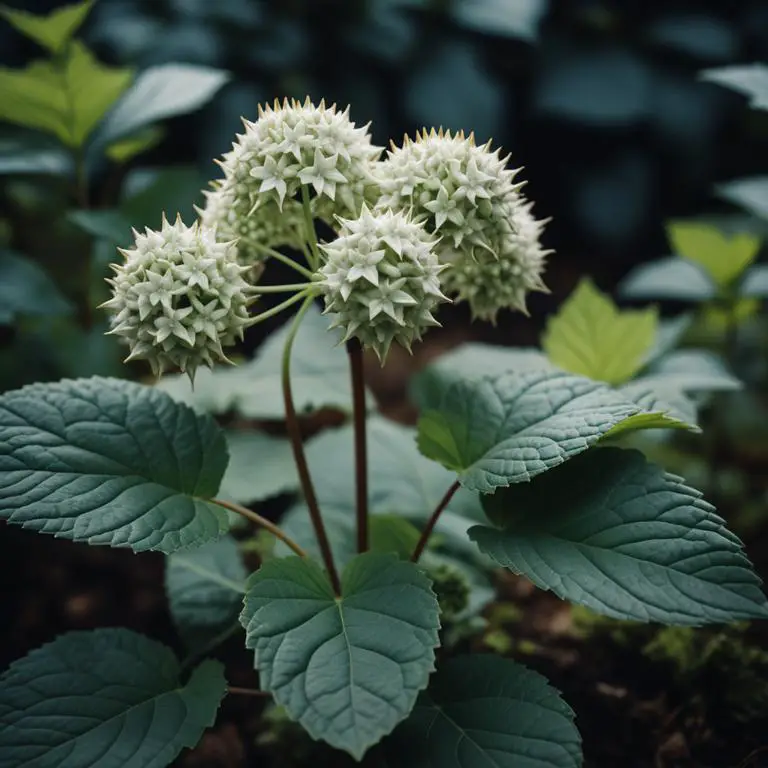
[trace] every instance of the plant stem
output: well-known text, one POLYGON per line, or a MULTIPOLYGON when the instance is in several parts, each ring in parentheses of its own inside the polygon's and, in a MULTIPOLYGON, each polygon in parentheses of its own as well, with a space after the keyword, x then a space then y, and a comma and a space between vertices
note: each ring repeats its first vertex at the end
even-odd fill
POLYGON ((311 305, 314 297, 308 296, 294 318, 284 348, 282 362, 282 384, 285 408, 286 426, 291 443, 300 483, 321 554, 335 593, 340 596, 341 589, 338 575, 309 470, 303 445, 301 432, 293 400, 290 376, 290 363, 292 346, 304 315, 311 305))
POLYGON ((89 207, 89 193, 87 172, 84 155, 82 148, 78 148, 74 153, 75 170, 76 190, 78 203, 81 208, 87 210, 89 207))
POLYGON ((285 264, 301 274, 308 279, 312 279, 313 275, 311 271, 288 256, 274 249, 246 239, 245 244, 259 251, 264 254, 285 264))
POLYGON ((254 293, 261 294, 301 291, 312 287, 312 283, 298 283, 296 284, 264 285, 259 284, 252 286, 251 291, 254 293))
POLYGON ((318 269, 321 263, 321 259, 318 247, 312 212, 311 211, 309 190, 306 184, 301 186, 302 205, 306 229, 306 238, 309 244, 312 257, 311 265, 314 270, 318 269))
POLYGON ((244 688, 243 687, 227 686, 227 692, 230 694, 244 695, 260 697, 271 697, 271 692, 256 689, 244 688))
POLYGON ((460 485, 457 479, 449 488, 446 492, 428 521, 414 550, 411 560, 413 563, 418 562, 423 552, 437 522, 444 509, 446 508, 453 496, 460 487, 460 485))
POLYGON ((242 630, 242 626, 237 620, 214 637, 202 647, 189 654, 182 662, 180 666, 181 670, 186 670, 193 664, 223 643, 236 633, 237 631, 242 630))
POLYGON ((294 304, 306 298, 312 299, 311 294, 308 298, 308 289, 295 294, 288 299, 275 306, 270 309, 251 318, 248 322, 248 328, 278 314, 294 304))
POLYGON ((239 514, 267 530, 282 541, 298 555, 303 558, 307 558, 307 553, 275 524, 258 514, 238 504, 219 499, 212 499, 211 502, 231 511, 239 514))
POLYGON ((366 413, 363 348, 357 339, 350 339, 346 344, 351 370, 354 425, 354 440, 356 483, 357 548, 359 553, 367 551, 369 538, 368 529, 368 473, 367 458, 366 413))

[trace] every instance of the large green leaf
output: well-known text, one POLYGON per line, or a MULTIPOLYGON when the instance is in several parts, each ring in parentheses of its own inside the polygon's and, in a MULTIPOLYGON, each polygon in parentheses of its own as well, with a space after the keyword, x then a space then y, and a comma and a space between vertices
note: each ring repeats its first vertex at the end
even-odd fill
POLYGON ((262 432, 239 430, 230 430, 226 434, 230 460, 221 485, 220 495, 224 498, 241 503, 247 504, 297 489, 299 485, 291 444, 287 439, 274 437, 262 432))
POLYGON ((242 561, 237 542, 228 535, 195 549, 171 554, 166 560, 165 585, 173 620, 182 636, 189 646, 199 646, 236 624, 242 605, 247 572, 242 561))
POLYGON ((53 280, 34 262, 24 257, 5 250, 0 250, 0 325, 11 323, 19 315, 69 315, 73 309, 72 303, 62 296, 53 280))
MULTIPOLYGON (((252 360, 236 368, 205 369, 198 372, 193 390, 187 376, 165 376, 157 385, 176 399, 189 404, 199 410, 218 413, 234 410, 246 418, 265 419, 283 419, 285 414, 281 384, 281 365, 282 353, 290 323, 288 322, 268 338, 252 360)), ((307 414, 325 406, 346 412, 351 409, 351 389, 348 360, 344 348, 337 345, 337 336, 327 330, 329 321, 322 316, 319 310, 314 307, 307 312, 298 332, 292 352, 292 388, 296 410, 307 414)))
POLYGON ((740 234, 728 237, 712 225, 693 221, 669 222, 667 229, 670 241, 677 254, 703 267, 715 283, 719 286, 727 286, 740 276, 754 260, 760 248, 760 240, 752 235, 740 234))
POLYGON ((188 113, 200 108, 229 80, 230 75, 225 71, 188 63, 168 63, 148 68, 140 74, 131 88, 107 118, 99 137, 99 143, 111 143, 118 139, 134 133, 160 120, 188 113))
POLYGON ((700 73, 701 79, 727 87, 742 93, 749 97, 751 107, 757 109, 768 110, 768 65, 755 63, 748 65, 737 65, 705 70, 700 73))
POLYGON ((61 7, 44 16, 36 15, 27 12, 6 7, 0 7, 0 15, 19 31, 53 53, 59 52, 78 30, 93 6, 95 0, 87 0, 83 2, 61 7))
POLYGON ((614 385, 625 383, 642 368, 656 336, 658 315, 655 308, 639 310, 620 310, 608 296, 599 291, 589 279, 582 279, 576 289, 560 308, 557 314, 549 319, 542 341, 542 345, 550 360, 564 370, 614 385))
POLYGON ((483 501, 488 515, 500 527, 476 526, 468 533, 481 549, 503 566, 530 578, 536 585, 570 601, 615 618, 691 626, 768 616, 768 605, 737 537, 729 532, 710 504, 679 478, 650 463, 639 452, 606 447, 585 454, 545 478, 497 492, 483 501))
POLYGON ((342 594, 337 598, 324 571, 315 562, 295 557, 270 561, 249 578, 241 621, 246 630, 247 646, 253 650, 262 688, 271 692, 278 703, 314 737, 359 758, 410 713, 419 691, 425 688, 434 665, 434 649, 438 644, 439 608, 429 581, 413 563, 400 561, 393 555, 366 553, 349 562, 342 575, 342 594))
POLYGON ((168 647, 125 629, 100 629, 90 632, 70 632, 13 663, 0 679, 0 740, 3 768, 161 768, 171 763, 184 747, 194 747, 207 727, 212 725, 226 688, 222 664, 212 660, 203 661, 183 683, 178 662, 168 647))
POLYGON ((511 660, 483 654, 453 658, 445 661, 431 678, 428 690, 420 696, 412 714, 385 743, 388 764, 395 768, 533 768, 577 768, 582 765, 581 738, 574 724, 574 715, 571 709, 541 675, 511 660))
POLYGON ((477 380, 458 381, 445 392, 438 408, 427 412, 419 419, 417 444, 424 455, 455 471, 464 487, 486 493, 493 492, 496 488, 526 481, 589 448, 617 424, 641 410, 638 406, 604 385, 585 378, 559 372, 534 372, 530 373, 509 373, 477 380))
POLYGON ((80 41, 72 41, 61 65, 51 61, 35 61, 22 70, 0 68, 0 91, 4 95, 0 102, 0 119, 55 134, 65 145, 75 148, 81 147, 93 129, 120 95, 129 85, 132 75, 131 70, 110 67, 100 63, 80 41))
POLYGON ((120 380, 95 377, 44 384, 35 384, 0 395, 0 516, 30 529, 88 543, 170 552, 218 538, 228 527, 224 510, 208 501, 217 491, 228 460, 224 436, 211 418, 201 417, 155 389, 120 380))
POLYGON ((618 287, 619 294, 627 298, 645 300, 664 299, 680 301, 705 302, 716 296, 716 288, 712 280, 702 267, 685 259, 674 256, 639 265, 622 280, 618 287))

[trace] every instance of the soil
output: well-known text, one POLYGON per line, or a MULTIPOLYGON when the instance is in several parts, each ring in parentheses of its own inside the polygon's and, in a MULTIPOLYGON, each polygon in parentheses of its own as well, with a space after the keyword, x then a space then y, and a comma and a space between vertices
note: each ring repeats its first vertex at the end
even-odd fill
MULTIPOLYGON (((734 722, 712 698, 721 695, 703 682, 698 690, 680 687, 665 664, 651 661, 636 648, 625 647, 604 636, 581 639, 573 634, 570 607, 553 597, 539 591, 523 579, 505 577, 499 586, 504 600, 519 606, 522 615, 510 630, 517 642, 512 655, 546 675, 573 707, 584 742, 585 768, 768 768, 768 714, 749 723, 734 722)), ((65 631, 120 625, 141 632, 181 650, 163 595, 163 556, 73 544, 4 525, 0 533, 2 568, 0 666, 4 669, 10 662, 65 631)), ((174 764, 183 768, 273 768, 304 765, 343 766, 349 762, 336 756, 323 763, 322 754, 304 762, 287 763, 281 752, 256 744, 263 729, 262 698, 232 695, 225 699, 218 720, 195 751, 183 753, 174 764)), ((375 363, 370 366, 371 382, 386 414, 406 421, 414 415, 404 400, 404 381, 409 372, 442 349, 461 341, 461 333, 443 332, 414 359, 396 356, 383 372, 375 363)), ((229 683, 234 686, 257 687, 251 656, 236 636, 219 649, 218 655, 227 665, 229 683)), ((751 528, 746 550, 763 576, 768 576, 768 519, 751 528)), ((768 649, 768 626, 752 627, 753 640, 768 649)))

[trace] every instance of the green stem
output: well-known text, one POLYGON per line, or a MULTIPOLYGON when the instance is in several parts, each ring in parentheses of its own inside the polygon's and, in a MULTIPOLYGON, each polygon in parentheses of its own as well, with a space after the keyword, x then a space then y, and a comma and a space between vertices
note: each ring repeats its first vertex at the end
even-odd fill
POLYGON ((313 279, 313 272, 286 255, 272 248, 245 239, 244 242, 248 247, 252 247, 265 255, 275 259, 285 264, 301 274, 308 279, 313 279))
POLYGON ((268 310, 253 317, 248 321, 248 327, 255 325, 278 314, 296 303, 306 298, 312 299, 312 295, 307 288, 305 290, 295 294, 289 298, 268 310))
POLYGON ((299 284, 262 285, 256 284, 250 289, 252 293, 259 294, 263 294, 289 292, 302 291, 312 287, 312 283, 303 283, 299 284))
POLYGON ((294 318, 285 344, 282 361, 282 384, 285 408, 286 426, 291 443, 300 483, 318 544, 327 572, 336 595, 341 595, 341 587, 332 552, 325 528, 309 470, 303 445, 301 431, 293 400, 290 375, 290 364, 292 347, 303 317, 312 304, 313 296, 308 296, 294 318))
POLYGON ((460 486, 457 479, 446 492, 428 521, 415 548, 411 558, 412 562, 418 562, 423 552, 437 522, 440 516, 451 500, 453 496, 460 486))
POLYGON ((346 346, 350 362, 352 384, 356 489, 357 544, 358 552, 362 553, 368 550, 369 542, 368 523, 369 519, 368 500, 368 472, 366 426, 366 411, 363 350, 357 339, 352 339, 347 342, 346 346))
POLYGON ((267 519, 247 508, 235 503, 219 499, 212 499, 211 502, 226 509, 241 515, 265 529, 282 541, 298 555, 303 558, 307 558, 307 553, 292 539, 286 534, 276 525, 267 519))
POLYGON ((302 206, 306 230, 306 238, 309 244, 312 258, 311 265, 314 270, 318 269, 321 262, 321 258, 317 243, 317 239, 310 202, 309 189, 306 184, 301 186, 302 206))

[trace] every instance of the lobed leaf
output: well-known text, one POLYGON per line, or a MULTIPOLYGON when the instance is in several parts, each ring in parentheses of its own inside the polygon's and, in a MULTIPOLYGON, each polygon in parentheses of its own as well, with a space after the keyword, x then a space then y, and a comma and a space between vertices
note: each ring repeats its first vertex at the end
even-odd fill
POLYGON ((71 632, 34 651, 13 664, 0 678, 0 740, 3 768, 160 768, 170 764, 184 747, 194 747, 207 727, 211 726, 227 687, 221 663, 208 659, 194 669, 186 682, 181 681, 179 664, 169 648, 126 629, 99 629, 88 632, 71 632))
POLYGON ((342 594, 337 598, 326 575, 314 561, 293 557, 268 562, 249 578, 241 621, 245 629, 247 647, 253 649, 262 688, 271 692, 276 701, 316 739, 321 739, 358 759, 409 714, 421 689, 425 688, 434 665, 434 649, 438 644, 439 608, 428 580, 414 563, 400 561, 393 555, 370 553, 355 556, 342 573, 342 594))
POLYGON ((563 466, 547 478, 508 488, 484 499, 485 512, 498 527, 476 526, 468 533, 481 549, 502 566, 528 577, 540 588, 553 591, 558 596, 614 618, 682 625, 696 625, 768 617, 768 604, 740 542, 697 491, 645 459, 642 453, 614 448, 596 449, 563 466))
POLYGON ((167 553, 218 538, 228 528, 225 510, 207 501, 216 494, 228 460, 223 434, 212 419, 200 416, 155 389, 120 380, 96 377, 30 385, 0 396, 0 516, 24 527, 77 541, 131 548, 135 551, 158 550, 167 553))

